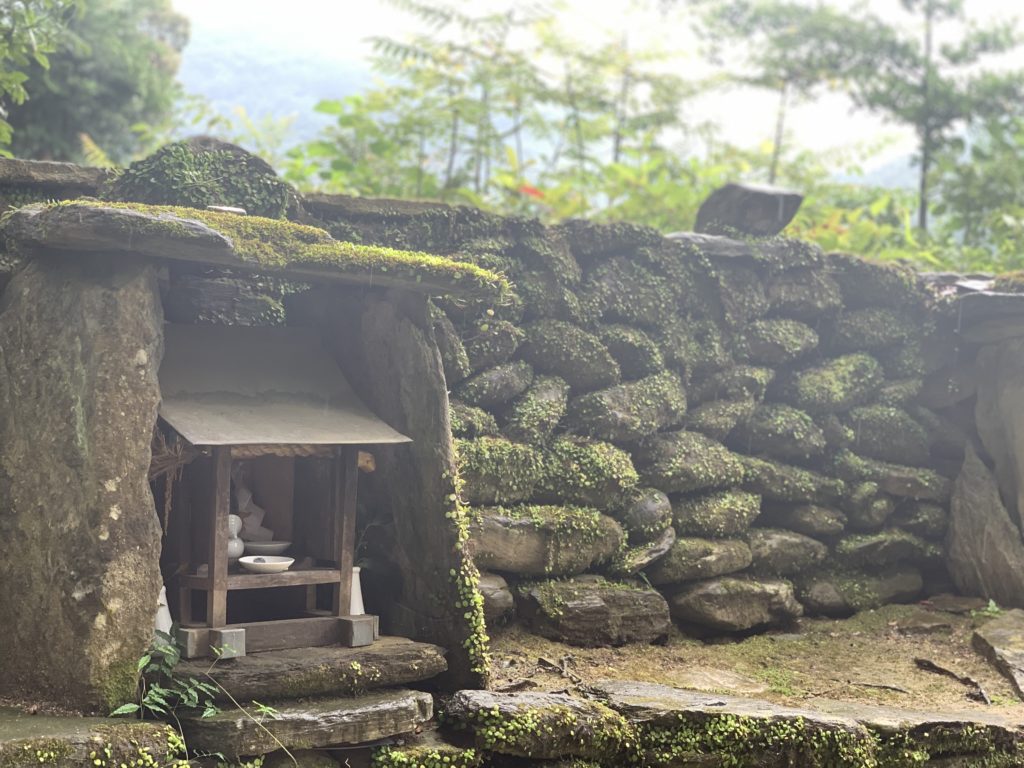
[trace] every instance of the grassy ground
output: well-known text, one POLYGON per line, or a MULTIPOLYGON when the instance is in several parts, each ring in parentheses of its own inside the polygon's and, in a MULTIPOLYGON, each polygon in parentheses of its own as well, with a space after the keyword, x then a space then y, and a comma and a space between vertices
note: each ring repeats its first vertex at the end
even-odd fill
POLYGON ((815 699, 845 700, 917 709, 984 711, 1024 721, 1024 708, 1005 679, 971 648, 972 629, 990 618, 982 612, 962 616, 930 610, 922 606, 889 606, 844 620, 804 619, 790 632, 764 634, 739 640, 706 644, 675 632, 665 645, 588 649, 573 647, 540 638, 514 626, 492 632, 494 687, 514 686, 538 690, 556 690, 607 678, 649 681, 685 688, 752 696, 792 705, 813 706, 815 699), (914 658, 924 658, 979 682, 993 702, 991 706, 969 700, 963 683, 916 667, 914 658), (551 670, 551 662, 567 671, 551 670))

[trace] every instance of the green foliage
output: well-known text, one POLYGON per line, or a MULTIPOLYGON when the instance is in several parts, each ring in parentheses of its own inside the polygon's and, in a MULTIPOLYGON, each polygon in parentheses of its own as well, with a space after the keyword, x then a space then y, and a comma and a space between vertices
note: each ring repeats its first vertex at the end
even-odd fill
POLYGON ((211 716, 219 711, 213 702, 217 689, 212 683, 199 680, 195 677, 181 678, 175 670, 181 658, 181 650, 168 634, 157 631, 158 641, 148 653, 139 659, 137 666, 139 678, 139 691, 137 701, 123 704, 112 711, 111 716, 134 715, 159 719, 176 719, 176 713, 179 709, 192 710, 201 710, 203 718, 211 716))
POLYGON ((22 106, 35 90, 35 83, 28 84, 30 73, 45 73, 51 68, 50 55, 56 51, 65 35, 68 21, 85 6, 83 0, 0 0, 0 27, 4 30, 0 37, 0 156, 11 156, 6 147, 12 140, 12 128, 8 120, 10 109, 22 106))
MULTIPOLYGON (((158 124, 169 119, 178 93, 175 79, 180 53, 188 39, 188 22, 173 10, 170 0, 92 0, 74 4, 81 10, 72 15, 58 43, 49 41, 49 59, 36 60, 24 70, 27 76, 24 86, 31 98, 10 108, 9 120, 14 132, 12 150, 21 157, 79 161, 83 159, 82 135, 86 135, 115 162, 126 162, 141 146, 134 127, 141 122, 158 124)), ((44 3, 37 0, 29 4, 54 9, 69 7, 70 3, 53 0, 44 3)))

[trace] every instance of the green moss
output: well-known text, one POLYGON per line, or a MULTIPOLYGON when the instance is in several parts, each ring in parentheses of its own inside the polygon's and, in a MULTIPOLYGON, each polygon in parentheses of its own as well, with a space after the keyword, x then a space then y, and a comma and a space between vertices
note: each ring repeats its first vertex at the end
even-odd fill
POLYGON ((865 402, 876 392, 883 382, 881 367, 873 357, 862 353, 855 353, 836 358, 797 373, 790 384, 787 393, 794 405, 813 414, 843 411, 865 402))
POLYGON ((678 375, 672 372, 664 372, 638 381, 587 394, 575 399, 569 406, 567 422, 575 431, 594 437, 619 442, 634 441, 663 429, 681 424, 687 408, 686 395, 678 375))
POLYGON ((520 238, 514 252, 515 257, 524 261, 551 274, 553 280, 569 286, 577 285, 582 277, 582 272, 572 253, 566 238, 555 232, 549 231, 542 236, 528 235, 520 238))
POLYGON ((869 568, 893 565, 904 562, 915 563, 921 562, 930 552, 929 545, 915 535, 899 529, 889 529, 875 533, 844 536, 835 546, 835 556, 840 565, 857 568, 869 568))
MULTIPOLYGON (((923 354, 920 338, 912 338, 906 343, 878 350, 876 357, 882 365, 888 379, 922 378, 926 373, 926 365, 923 354)), ((921 329, 913 329, 919 332, 921 329)))
POLYGON ((137 232, 176 238, 183 234, 182 220, 198 221, 230 239, 236 256, 256 268, 300 271, 304 268, 322 268, 341 274, 393 276, 413 281, 432 281, 473 292, 502 293, 508 286, 504 278, 479 267, 424 253, 335 241, 325 230, 288 221, 180 207, 78 200, 59 203, 52 207, 64 208, 74 206, 113 208, 147 214, 127 223, 126 238, 137 232))
POLYGON ((926 430, 904 410, 887 405, 873 405, 851 409, 846 420, 855 436, 850 448, 859 454, 872 458, 909 465, 921 466, 929 462, 929 440, 926 430))
POLYGON ((561 438, 554 441, 544 453, 542 476, 536 488, 537 499, 589 506, 604 510, 614 510, 621 507, 628 492, 637 485, 639 478, 628 453, 610 444, 597 441, 567 438, 561 438))
POLYGON ((538 451, 531 447, 499 438, 483 437, 472 440, 459 439, 455 441, 460 475, 463 485, 463 498, 470 504, 503 504, 521 501, 530 498, 537 483, 545 472, 545 466, 538 451))
POLYGON ((599 331, 599 337, 619 364, 624 377, 634 379, 662 372, 665 367, 660 350, 647 334, 636 328, 624 325, 605 325, 599 331))
POLYGON ((730 487, 739 484, 744 478, 744 466, 740 457, 728 450, 724 446, 697 433, 681 430, 657 435, 644 441, 637 453, 645 483, 668 493, 682 493, 699 490, 730 487))
POLYGON ((774 366, 783 365, 803 357, 818 346, 818 334, 809 326, 794 320, 782 319, 770 319, 754 321, 740 333, 735 341, 739 358, 753 363, 774 366))
POLYGON ((860 307, 874 305, 903 309, 921 306, 929 299, 917 273, 908 266, 891 262, 874 261, 847 254, 832 253, 828 255, 830 273, 841 288, 845 305, 852 307, 860 307))
POLYGON ((746 453, 763 454, 782 459, 807 459, 821 454, 826 446, 826 439, 822 430, 807 413, 787 405, 771 403, 759 405, 747 420, 738 425, 732 436, 731 444, 746 453))
POLYGON ((456 397, 472 406, 487 408, 493 408, 503 405, 526 391, 533 382, 533 370, 528 363, 518 360, 494 366, 478 373, 460 383, 453 392, 456 397))
POLYGON ((722 400, 708 402, 689 412, 684 423, 687 429, 701 433, 715 440, 724 441, 738 424, 751 416, 756 406, 756 402, 752 399, 742 399, 734 401, 722 400))
POLYGON ((134 700, 139 680, 139 671, 135 660, 129 660, 116 663, 104 670, 102 677, 95 683, 102 703, 108 712, 112 711, 126 702, 134 700))
POLYGON ((473 438, 487 436, 494 436, 498 434, 498 426, 493 416, 484 410, 454 400, 450 402, 450 417, 451 429, 453 436, 458 437, 473 438))
POLYGON ((547 318, 576 323, 582 323, 586 320, 584 310, 577 295, 569 288, 557 282, 548 273, 532 270, 518 270, 513 278, 515 292, 522 300, 524 307, 523 315, 531 319, 547 318))
POLYGON ((903 407, 913 402, 921 392, 924 381, 920 378, 906 378, 884 383, 875 396, 880 404, 896 407, 903 407))
POLYGON ((370 768, 476 768, 483 762, 483 755, 473 748, 461 748, 447 745, 440 747, 427 745, 423 746, 412 746, 384 746, 375 749, 371 757, 370 768))
POLYGON ((621 369, 597 337, 570 323, 549 319, 535 322, 526 327, 527 337, 520 350, 520 355, 540 372, 561 377, 574 388, 593 389, 613 385, 619 381, 621 369))
POLYGON ((146 158, 132 163, 107 189, 104 196, 111 200, 204 208, 209 205, 242 207, 252 215, 281 218, 293 194, 289 185, 279 179, 273 169, 262 159, 229 145, 203 146, 193 141, 183 141, 165 145, 146 158))
POLYGON ((568 384, 562 378, 551 376, 538 376, 531 387, 518 398, 511 403, 503 432, 511 439, 537 446, 545 445, 566 412, 569 390, 568 384))
POLYGON ((730 490, 679 498, 673 501, 673 516, 677 531, 681 534, 722 538, 739 534, 747 529, 760 513, 761 496, 737 490, 730 490))
POLYGON ((763 399, 767 389, 774 379, 776 373, 770 368, 745 365, 738 365, 715 374, 696 388, 695 399, 700 402, 711 400, 728 400, 732 401, 752 399, 758 401, 763 399))
POLYGON ((713 321, 705 319, 683 318, 670 315, 663 319, 663 325, 655 336, 667 364, 685 370, 687 377, 694 378, 706 376, 729 366, 732 360, 721 330, 713 321))
POLYGON ((742 457, 745 473, 743 484, 745 489, 775 501, 830 503, 840 498, 845 493, 845 484, 840 480, 822 475, 805 469, 754 457, 742 457))
POLYGON ((475 371, 505 362, 513 355, 524 337, 524 332, 508 321, 486 318, 477 324, 471 333, 464 336, 463 341, 471 368, 475 371))
POLYGON ((617 258, 603 263, 589 273, 579 293, 580 299, 589 316, 597 318, 608 316, 623 321, 649 327, 656 327, 677 311, 675 297, 667 279, 651 272, 639 264, 623 258, 617 258))
POLYGON ((844 311, 835 322, 830 339, 830 347, 842 352, 861 351, 869 351, 888 346, 906 343, 919 329, 919 323, 900 310, 882 307, 869 307, 864 309, 844 311))

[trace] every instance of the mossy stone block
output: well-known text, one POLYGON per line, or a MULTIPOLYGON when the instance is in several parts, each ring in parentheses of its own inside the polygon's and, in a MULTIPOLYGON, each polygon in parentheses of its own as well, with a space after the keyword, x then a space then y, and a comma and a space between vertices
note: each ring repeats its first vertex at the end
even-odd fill
POLYGON ((943 506, 934 502, 909 500, 900 503, 890 521, 893 525, 925 539, 940 540, 945 535, 949 522, 949 511, 943 506))
POLYGON ((668 599, 672 617, 678 622, 720 632, 741 632, 757 628, 786 625, 803 614, 803 608, 796 599, 792 586, 788 581, 765 579, 757 580, 732 576, 724 576, 686 586, 668 599))
POLYGON ((723 320, 729 329, 738 329, 765 315, 768 311, 769 305, 761 279, 753 269, 736 265, 715 265, 714 275, 717 280, 723 320))
POLYGON ((758 404, 752 397, 738 400, 717 400, 703 403, 696 408, 689 411, 684 421, 686 429, 700 433, 715 440, 724 442, 739 423, 750 418, 758 404))
POLYGON ((886 347, 906 343, 919 329, 919 323, 902 311, 884 307, 868 307, 863 309, 843 311, 835 321, 828 338, 828 348, 836 352, 872 351, 886 347))
POLYGON ((858 454, 875 459, 915 466, 923 466, 929 463, 929 438, 925 429, 904 410, 892 406, 873 405, 851 409, 846 419, 855 436, 850 448, 858 454))
POLYGON ((905 407, 917 400, 923 389, 923 380, 919 378, 905 378, 885 382, 879 389, 876 395, 876 399, 879 404, 900 408, 905 407))
POLYGON ((747 530, 760 513, 761 496, 737 490, 730 490, 675 498, 672 506, 674 523, 680 534, 717 538, 734 536, 747 530))
POLYGON ((487 409, 497 408, 524 393, 533 382, 533 370, 528 363, 520 360, 498 365, 480 372, 467 379, 456 387, 453 394, 467 404, 487 409))
POLYGON ((657 591, 639 581, 612 581, 596 575, 586 575, 568 579, 521 585, 517 591, 517 612, 532 631, 554 640, 584 647, 618 646, 634 643, 650 643, 665 639, 670 629, 669 611, 664 597, 657 591))
POLYGON ((775 502, 766 504, 762 514, 762 521, 769 525, 794 531, 816 538, 830 538, 840 535, 846 526, 846 517, 839 509, 813 504, 800 504, 792 505, 775 502))
POLYGON ((766 293, 771 312, 778 315, 816 324, 821 318, 833 315, 844 305, 840 286, 825 269, 800 268, 779 273, 768 277, 766 281, 766 293))
POLYGON ((677 310, 675 297, 667 278, 655 274, 636 262, 625 258, 616 258, 601 263, 587 275, 579 292, 581 303, 591 309, 595 317, 611 318, 628 323, 649 327, 656 327, 677 310))
POLYGON ((816 366, 795 373, 783 389, 787 399, 794 405, 813 414, 841 412, 869 401, 883 383, 884 379, 880 365, 874 358, 864 353, 854 353, 826 361, 816 366))
POLYGON ((627 379, 637 379, 662 372, 665 368, 664 360, 658 347, 652 339, 640 329, 625 325, 615 324, 602 326, 599 330, 598 335, 620 367, 623 377, 627 379))
POLYGON ((865 458, 845 449, 837 452, 833 461, 836 473, 849 482, 870 481, 878 484, 879 488, 886 493, 898 497, 943 502, 949 498, 951 487, 951 482, 931 469, 907 466, 865 458))
POLYGON ((922 562, 928 557, 932 550, 928 543, 913 534, 897 529, 887 529, 876 533, 851 535, 845 537, 836 544, 835 551, 836 561, 841 565, 858 568, 875 568, 906 563, 913 564, 922 562))
POLYGON ((488 319, 475 327, 472 332, 463 338, 463 342, 471 369, 475 372, 506 362, 513 356, 524 336, 523 331, 509 321, 488 319))
POLYGON ((538 446, 546 444, 566 412, 570 388, 563 379, 553 376, 537 376, 530 388, 512 402, 508 408, 503 431, 510 439, 538 446))
POLYGON ((567 423, 574 431, 596 438, 617 442, 634 441, 680 423, 686 412, 686 394, 678 375, 672 372, 664 372, 647 378, 579 396, 568 405, 567 423))
POLYGON ((783 404, 759 404, 748 419, 739 423, 730 436, 729 445, 745 453, 761 454, 784 460, 805 460, 821 455, 826 447, 826 439, 822 430, 806 412, 783 404))
POLYGON ((927 299, 927 293, 919 276, 911 267, 890 262, 883 263, 848 254, 832 253, 828 255, 830 273, 840 288, 845 306, 856 308, 875 305, 897 309, 904 309, 915 306, 922 306, 927 299))
POLYGON ((630 542, 636 544, 651 541, 658 537, 672 524, 673 514, 672 505, 668 496, 658 489, 650 488, 635 488, 627 494, 618 517, 628 531, 630 542))
POLYGON ((665 557, 661 559, 645 571, 648 579, 655 587, 720 576, 743 570, 751 565, 752 559, 751 550, 745 541, 726 539, 678 538, 665 557))
POLYGON ((804 502, 823 504, 830 504, 842 497, 846 488, 845 483, 841 480, 798 467, 755 457, 743 457, 742 460, 746 471, 743 486, 748 491, 760 494, 765 498, 775 501, 804 502))
POLYGON ((920 597, 923 586, 922 573, 914 566, 904 564, 877 569, 860 570, 833 566, 799 575, 795 580, 798 598, 810 615, 820 615, 835 618, 843 618, 860 611, 874 609, 890 603, 911 603, 920 597))
POLYGON ((574 389, 591 390, 614 385, 620 380, 620 369, 608 350, 597 337, 572 324, 557 320, 548 319, 532 323, 526 327, 526 338, 519 351, 520 355, 540 372, 561 377, 574 389))
POLYGON ((673 367, 685 370, 688 377, 703 377, 726 368, 732 364, 732 357, 721 329, 715 322, 705 318, 687 318, 672 317, 663 319, 663 323, 656 332, 655 337, 666 363, 673 367))
POLYGON ((726 369, 715 374, 695 388, 694 399, 701 403, 712 400, 725 400, 734 401, 751 399, 757 401, 762 400, 775 377, 775 371, 770 368, 746 365, 740 365, 726 369))
POLYGON ((508 507, 481 507, 472 509, 469 548, 479 568, 524 576, 561 576, 578 574, 609 561, 625 544, 625 533, 616 521, 590 508, 566 506, 525 505, 508 507))
POLYGON ((449 400, 451 430, 454 437, 474 438, 488 436, 496 436, 498 432, 498 426, 496 420, 491 414, 484 410, 455 400, 449 400))
POLYGON ((776 366, 786 365, 803 357, 817 348, 819 341, 818 333, 809 326, 796 320, 776 318, 755 321, 741 331, 735 341, 740 359, 757 365, 776 366))
POLYGON ((553 441, 543 453, 543 470, 536 488, 536 498, 541 501, 585 505, 604 510, 616 510, 621 506, 628 493, 637 485, 639 478, 629 453, 605 442, 570 438, 561 438, 553 441))
POLYGON ((807 570, 825 561, 828 555, 828 547, 817 540, 796 532, 782 529, 764 528, 753 528, 744 535, 752 555, 752 572, 765 575, 788 576, 807 570))
POLYGON ((469 504, 505 504, 524 501, 530 498, 544 471, 544 466, 540 453, 532 447, 496 437, 482 437, 472 440, 456 439, 459 472, 463 483, 463 497, 469 504))
POLYGON ((660 433, 644 440, 634 454, 640 466, 645 483, 668 493, 682 493, 707 489, 724 488, 737 485, 744 479, 745 472, 742 460, 723 445, 698 433, 681 430, 673 432, 660 433))

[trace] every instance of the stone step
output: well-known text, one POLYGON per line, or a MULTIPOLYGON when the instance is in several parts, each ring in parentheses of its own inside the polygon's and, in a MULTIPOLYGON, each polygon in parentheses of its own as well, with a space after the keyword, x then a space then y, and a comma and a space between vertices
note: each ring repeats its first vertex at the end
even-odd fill
POLYGON ((145 764, 169 765, 174 757, 173 731, 162 724, 123 719, 29 715, 17 710, 0 708, 0 766, 7 768, 44 765, 50 768, 80 768, 100 760, 103 765, 141 765, 148 755, 157 762, 145 764))
MULTIPOLYGON (((447 670, 443 649, 434 645, 416 642, 403 638, 384 636, 369 646, 356 648, 338 647, 317 647, 265 652, 219 661, 212 665, 209 661, 187 661, 178 665, 175 674, 205 680, 207 671, 235 700, 257 700, 263 702, 302 696, 351 695, 381 688, 399 686, 429 679, 447 670)), ((222 703, 230 699, 222 690, 216 698, 222 703)))
POLYGON ((245 703, 246 713, 233 706, 205 719, 198 715, 182 718, 181 723, 189 748, 196 751, 218 752, 230 757, 261 755, 281 749, 282 745, 289 749, 315 749, 332 745, 354 745, 414 732, 433 717, 433 699, 428 693, 404 690, 389 690, 352 698, 320 698, 282 703, 276 706, 274 715, 261 716, 253 705, 245 703))
POLYGON ((744 764, 769 766, 803 764, 848 766, 876 764, 870 761, 895 750, 927 753, 930 760, 970 759, 963 765, 1020 765, 1024 759, 1024 730, 1012 720, 976 711, 932 712, 838 701, 815 701, 813 708, 790 707, 752 698, 694 692, 651 683, 611 680, 598 682, 588 690, 634 726, 640 761, 645 766, 744 764), (699 762, 715 754, 742 762, 699 762), (784 752, 797 763, 772 761, 784 752))

